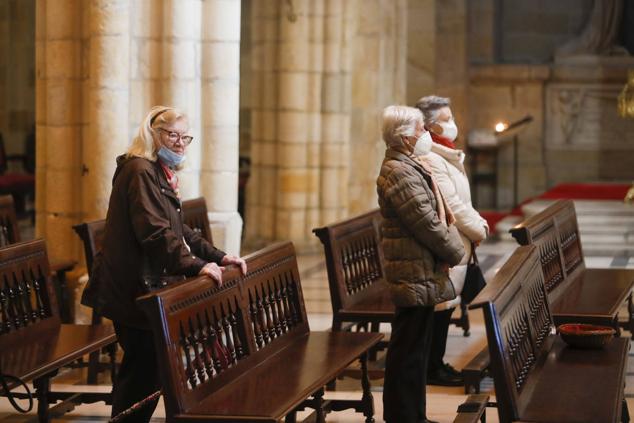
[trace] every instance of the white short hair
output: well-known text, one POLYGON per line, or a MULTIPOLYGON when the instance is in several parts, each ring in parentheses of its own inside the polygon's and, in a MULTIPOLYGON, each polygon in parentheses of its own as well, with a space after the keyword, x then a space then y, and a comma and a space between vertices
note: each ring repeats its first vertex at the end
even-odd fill
POLYGON ((416 106, 423 114, 425 123, 427 124, 435 121, 436 120, 440 110, 445 107, 450 107, 452 101, 448 98, 431 95, 420 98, 417 102, 416 106))
POLYGON ((397 105, 392 105, 385 108, 382 115, 383 120, 382 129, 383 139, 388 147, 395 147, 403 145, 402 136, 412 136, 416 134, 417 125, 423 122, 423 116, 420 110, 412 107, 397 105))

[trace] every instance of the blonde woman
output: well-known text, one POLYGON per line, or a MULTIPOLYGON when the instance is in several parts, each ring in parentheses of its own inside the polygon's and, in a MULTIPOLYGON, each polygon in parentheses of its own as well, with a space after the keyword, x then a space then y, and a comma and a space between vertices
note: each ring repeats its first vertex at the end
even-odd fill
MULTIPOLYGON (((157 365, 152 335, 145 317, 134 301, 140 295, 190 276, 207 275, 217 284, 222 284, 222 273, 225 265, 236 264, 246 273, 246 265, 243 259, 226 254, 204 240, 201 235, 183 223, 176 170, 182 166, 188 145, 193 141, 186 116, 173 107, 156 106, 149 111, 130 147, 126 153, 118 157, 109 204, 101 253, 96 257, 92 271, 92 277, 82 297, 82 303, 93 308, 98 313, 112 320, 119 343, 124 352, 120 369, 114 382, 112 412, 114 416, 159 389, 157 365)), ((156 406, 155 402, 134 414, 134 421, 148 422, 156 406)))

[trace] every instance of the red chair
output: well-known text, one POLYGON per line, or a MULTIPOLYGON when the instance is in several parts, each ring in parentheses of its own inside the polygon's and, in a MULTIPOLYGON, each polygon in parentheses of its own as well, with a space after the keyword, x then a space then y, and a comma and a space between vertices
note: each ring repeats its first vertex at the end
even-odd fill
POLYGON ((9 163, 14 162, 20 162, 21 168, 25 170, 29 168, 29 159, 27 154, 7 155, 2 134, 0 134, 0 195, 5 194, 10 194, 14 199, 16 210, 18 214, 24 213, 26 209, 25 205, 27 196, 33 197, 35 189, 35 175, 32 173, 10 171, 9 163))

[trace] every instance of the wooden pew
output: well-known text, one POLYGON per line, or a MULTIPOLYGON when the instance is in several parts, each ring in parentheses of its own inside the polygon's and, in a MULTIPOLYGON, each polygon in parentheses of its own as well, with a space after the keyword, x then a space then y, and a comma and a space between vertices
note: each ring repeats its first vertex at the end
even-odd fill
MULTIPOLYGON (((313 233, 320 239, 324 248, 333 314, 332 331, 350 330, 350 324, 366 330, 377 332, 381 323, 390 323, 393 317, 395 308, 391 300, 387 284, 384 279, 383 254, 380 242, 379 229, 381 215, 377 209, 367 213, 322 227, 313 229, 313 233)), ((463 305, 461 318, 452 319, 452 323, 462 328, 466 337, 469 333, 469 322, 465 304, 463 305)), ((383 348, 388 344, 383 341, 378 347, 383 348)), ((374 350, 371 358, 376 358, 374 350)))
MULTIPOLYGON (((98 221, 86 222, 73 226, 73 230, 78 234, 83 243, 87 270, 89 277, 91 276, 92 266, 96 255, 101 249, 105 226, 105 220, 96 220, 98 221)), ((100 351, 95 351, 89 355, 88 368, 87 383, 96 385, 99 372, 108 369, 111 375, 111 381, 115 380, 117 364, 115 360, 117 348, 117 343, 115 342, 106 347, 103 351, 107 352, 110 358, 110 363, 106 363, 100 362, 100 351)), ((91 321, 92 325, 99 325, 103 323, 103 319, 101 315, 93 311, 91 321)))
MULTIPOLYGON (((21 238, 17 221, 13 195, 0 195, 0 247, 20 242, 21 238)), ((66 272, 71 271, 77 263, 73 260, 66 260, 55 260, 50 262, 50 269, 56 280, 55 287, 57 296, 59 301, 60 315, 63 323, 71 323, 70 303, 69 305, 68 291, 66 287, 66 272)))
POLYGON ((213 240, 208 217, 208 213, 204 196, 192 199, 183 201, 182 204, 183 220, 185 224, 195 231, 199 232, 209 243, 213 244, 213 240))
MULTIPOLYGON (((51 378, 55 376, 60 368, 69 365, 80 358, 116 341, 115 335, 111 326, 103 325, 85 325, 61 324, 55 291, 52 285, 45 244, 44 240, 35 240, 10 245, 0 249, 0 371, 4 374, 15 376, 25 381, 33 381, 38 407, 37 407, 39 422, 47 422, 51 416, 72 410, 76 404, 103 401, 111 403, 111 394, 102 393, 50 392, 51 378), (49 404, 60 400, 63 402, 49 409, 49 404)), ((16 397, 25 397, 17 393, 16 397)), ((4 396, 8 394, 0 392, 4 396)))
MULTIPOLYGON (((631 293, 634 282, 634 271, 623 269, 589 269, 585 267, 573 202, 569 200, 562 200, 516 226, 509 231, 521 245, 534 244, 538 248, 541 265, 553 317, 556 324, 575 322, 612 326, 619 331, 621 327, 626 327, 631 333, 634 326, 634 310, 631 293), (628 307, 628 320, 624 323, 618 322, 618 310, 627 301, 628 307)), ((462 369, 465 380, 465 393, 478 392, 481 379, 486 375, 489 358, 487 352, 484 350, 462 369)))
MULTIPOLYGON (((90 276, 93 263, 95 256, 101 249, 106 222, 104 219, 90 222, 86 222, 73 226, 74 230, 82 240, 88 274, 90 276)), ((200 197, 195 199, 182 201, 182 209, 184 222, 191 228, 200 232, 205 239, 211 243, 213 243, 207 214, 207 210, 204 198, 200 197)), ((89 360, 88 383, 93 384, 97 382, 97 373, 109 365, 111 376, 111 380, 115 381, 116 363, 112 360, 110 364, 99 362, 99 352, 97 351, 90 355, 89 360)), ((92 312, 92 324, 101 324, 103 319, 99 314, 92 312)), ((115 343, 107 347, 108 354, 112 357, 116 354, 117 344, 115 343)))
POLYGON ((561 200, 539 213, 509 230, 520 245, 534 244, 538 248, 553 316, 557 325, 569 322, 577 322, 613 326, 619 333, 621 326, 634 333, 634 310, 631 293, 634 285, 634 270, 626 269, 586 269, 581 245, 574 204, 571 200, 561 200), (628 305, 628 320, 621 325, 618 320, 618 311, 626 301, 628 305))
POLYGON ((310 332, 302 292, 293 244, 288 242, 274 245, 247 256, 248 273, 244 278, 234 266, 223 274, 224 286, 219 288, 206 277, 194 278, 141 297, 138 301, 147 314, 154 333, 160 369, 168 421, 211 421, 276 422, 284 419, 288 422, 295 422, 295 412, 306 407, 314 408, 318 422, 323 422, 326 413, 351 408, 363 414, 366 422, 372 422, 374 411, 367 370, 367 352, 381 340, 381 333, 310 332), (363 391, 362 399, 338 400, 324 400, 324 386, 355 360, 360 360, 363 373, 361 383, 363 391))
POLYGON ((553 323, 539 254, 536 246, 524 246, 518 248, 493 279, 475 299, 470 308, 481 308, 484 314, 490 360, 490 368, 494 379, 499 421, 503 423, 518 421, 565 423, 570 422, 616 422, 629 420, 627 406, 624 400, 624 387, 629 345, 629 338, 614 337, 602 350, 582 350, 568 347, 559 336, 552 333, 553 323))

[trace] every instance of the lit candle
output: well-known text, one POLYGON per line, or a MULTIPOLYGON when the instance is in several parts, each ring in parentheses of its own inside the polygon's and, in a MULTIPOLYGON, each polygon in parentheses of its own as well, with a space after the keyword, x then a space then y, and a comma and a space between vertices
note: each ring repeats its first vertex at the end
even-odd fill
POLYGON ((501 132, 505 130, 508 126, 507 124, 502 122, 498 122, 495 126, 495 131, 497 132, 501 132))

